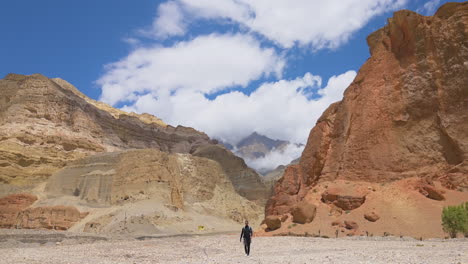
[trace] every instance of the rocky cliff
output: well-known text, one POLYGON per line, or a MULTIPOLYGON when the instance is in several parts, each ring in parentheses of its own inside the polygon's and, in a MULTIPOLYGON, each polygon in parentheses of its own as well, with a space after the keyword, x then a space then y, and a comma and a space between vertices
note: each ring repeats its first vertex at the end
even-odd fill
POLYGON ((447 3, 440 8, 433 17, 428 17, 406 10, 396 12, 385 27, 371 34, 367 39, 371 56, 365 63, 352 83, 345 91, 343 100, 333 104, 323 113, 310 133, 308 141, 299 163, 287 168, 282 179, 275 185, 275 195, 269 200, 266 210, 266 215, 285 215, 296 212, 299 202, 306 201, 318 207, 318 218, 322 206, 324 211, 320 221, 325 222, 350 217, 362 219, 364 227, 369 223, 353 211, 361 205, 372 205, 367 210, 373 210, 379 206, 377 201, 385 196, 395 198, 395 203, 388 202, 386 210, 396 210, 391 214, 384 214, 390 218, 379 222, 383 229, 398 225, 407 227, 402 231, 414 235, 431 236, 427 233, 417 233, 417 227, 428 215, 421 212, 418 217, 421 207, 433 208, 437 214, 428 217, 437 224, 432 235, 443 236, 440 224, 440 210, 443 205, 468 200, 468 39, 468 3, 447 3), (431 199, 421 185, 456 198, 447 198, 445 202, 431 199), (409 210, 416 210, 415 216, 402 224, 400 217, 405 219, 404 207, 409 210), (397 210, 398 198, 407 197, 397 210), (421 197, 425 197, 418 205, 413 204, 421 197), (348 216, 339 214, 340 210, 347 211, 348 216), (384 190, 377 186, 394 186, 384 190), (405 182, 405 188, 400 188, 399 182, 405 182), (441 186, 436 189, 434 182, 440 182, 441 186), (377 190, 383 193, 369 195, 377 190))
POLYGON ((239 179, 250 184, 235 185, 236 190, 244 194, 253 193, 250 188, 256 192, 255 198, 266 197, 260 190, 265 189, 257 174, 246 166, 244 162, 203 133, 187 127, 174 127, 167 125, 156 117, 146 114, 127 113, 113 108, 103 103, 92 100, 81 93, 72 85, 61 79, 51 79, 38 74, 29 76, 10 74, 0 81, 0 183, 11 185, 33 185, 47 180, 51 175, 71 161, 99 153, 120 151, 128 149, 155 149, 170 153, 196 153, 217 160, 227 160, 224 164, 236 164, 223 168, 234 183, 239 179), (218 153, 210 155, 210 151, 218 153))

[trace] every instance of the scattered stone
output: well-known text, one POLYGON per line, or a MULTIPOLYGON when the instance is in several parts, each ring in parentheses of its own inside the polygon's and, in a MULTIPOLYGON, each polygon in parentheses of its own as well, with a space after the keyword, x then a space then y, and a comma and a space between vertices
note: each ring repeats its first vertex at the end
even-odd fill
POLYGON ((330 224, 333 226, 341 226, 342 224, 342 222, 337 220, 334 221, 330 224))
POLYGON ((374 212, 369 212, 371 213, 365 213, 364 216, 365 219, 371 222, 375 222, 380 219, 380 216, 374 212))
POLYGON ((345 220, 344 223, 346 229, 351 230, 356 230, 358 229, 358 225, 357 223, 353 221, 345 220))
POLYGON ((275 230, 281 227, 281 221, 279 217, 277 216, 267 216, 265 219, 265 224, 266 224, 268 229, 272 231, 273 230, 275 230))

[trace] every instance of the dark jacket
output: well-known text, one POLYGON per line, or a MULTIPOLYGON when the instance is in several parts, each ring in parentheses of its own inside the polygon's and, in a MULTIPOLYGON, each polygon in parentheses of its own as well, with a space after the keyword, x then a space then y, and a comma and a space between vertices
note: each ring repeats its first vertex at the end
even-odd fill
POLYGON ((248 226, 243 227, 242 230, 240 238, 241 241, 242 239, 243 237, 246 240, 250 240, 253 234, 252 228, 251 227, 247 225, 248 226))

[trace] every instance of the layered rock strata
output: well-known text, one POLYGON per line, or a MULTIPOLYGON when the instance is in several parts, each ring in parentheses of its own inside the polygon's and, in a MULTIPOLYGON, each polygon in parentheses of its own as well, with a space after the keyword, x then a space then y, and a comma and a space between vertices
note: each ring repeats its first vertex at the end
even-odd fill
POLYGON ((92 100, 81 93, 72 85, 61 79, 50 79, 38 74, 29 76, 10 74, 0 82, 0 183, 18 185, 30 185, 45 181, 52 174, 70 162, 93 154, 120 151, 128 149, 156 149, 170 153, 194 153, 217 160, 223 165, 223 169, 234 183, 240 182, 234 186, 238 192, 245 195, 255 193, 254 198, 265 198, 267 193, 257 174, 246 166, 243 160, 237 157, 203 133, 191 128, 181 126, 175 127, 167 125, 156 117, 146 114, 127 113, 113 108, 103 103, 92 100))
POLYGON ((197 217, 217 217, 222 221, 230 221, 242 223, 244 219, 249 219, 253 222, 258 221, 261 207, 255 203, 239 195, 236 191, 232 182, 219 163, 207 158, 198 157, 188 154, 172 154, 153 149, 144 149, 98 154, 74 161, 50 177, 45 188, 47 196, 43 200, 50 203, 56 200, 65 200, 90 207, 103 208, 102 210, 93 210, 86 225, 85 229, 90 230, 99 226, 99 231, 106 230, 115 231, 115 225, 126 220, 119 218, 116 212, 124 212, 135 210, 135 215, 129 212, 128 217, 139 219, 134 221, 146 221, 147 226, 172 225, 194 222, 197 217), (173 220, 161 223, 153 214, 163 214, 158 218, 174 215, 173 220))
POLYGON ((0 198, 0 228, 42 229, 66 230, 68 229, 87 215, 87 212, 82 213, 74 207, 70 206, 46 206, 32 207, 33 203, 39 199, 35 196, 30 194, 14 194, 0 198))

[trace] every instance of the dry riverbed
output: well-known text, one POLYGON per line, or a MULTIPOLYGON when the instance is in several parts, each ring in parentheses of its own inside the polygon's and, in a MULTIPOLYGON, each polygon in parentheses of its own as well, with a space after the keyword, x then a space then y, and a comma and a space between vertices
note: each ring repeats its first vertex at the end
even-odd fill
POLYGON ((1 263, 138 263, 341 263, 419 263, 468 264, 468 239, 447 240, 439 239, 421 241, 408 238, 384 237, 355 237, 334 239, 303 237, 254 237, 251 249, 251 256, 245 256, 237 234, 200 235, 196 236, 149 237, 138 237, 96 236, 77 233, 46 231, 20 230, 0 230, 0 251, 1 263))

